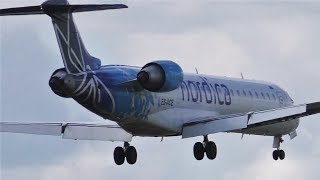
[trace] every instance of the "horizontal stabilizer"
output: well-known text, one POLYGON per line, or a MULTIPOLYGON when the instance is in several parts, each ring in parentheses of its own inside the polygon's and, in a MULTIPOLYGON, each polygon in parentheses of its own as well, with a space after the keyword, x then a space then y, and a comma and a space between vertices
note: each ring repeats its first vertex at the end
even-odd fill
POLYGON ((83 12, 96 11, 113 9, 117 9, 128 8, 126 5, 120 4, 88 4, 86 5, 51 5, 31 6, 21 7, 4 9, 0 9, 0 16, 19 15, 31 15, 42 14, 63 13, 68 13, 83 12))
POLYGON ((41 6, 30 6, 26 7, 11 8, 5 9, 0 9, 0 16, 15 15, 31 15, 40 14, 44 14, 44 13, 41 8, 41 6))

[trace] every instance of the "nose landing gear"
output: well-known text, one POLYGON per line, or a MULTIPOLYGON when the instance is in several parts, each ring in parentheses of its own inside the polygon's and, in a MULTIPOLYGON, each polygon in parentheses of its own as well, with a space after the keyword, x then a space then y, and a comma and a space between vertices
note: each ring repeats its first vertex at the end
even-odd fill
POLYGON ((285 151, 280 149, 280 145, 283 141, 283 140, 281 136, 275 136, 274 139, 273 144, 273 148, 277 148, 278 149, 274 150, 272 155, 274 160, 278 160, 278 159, 282 160, 285 159, 285 151))
POLYGON ((114 160, 117 165, 122 165, 126 159, 129 164, 135 164, 137 160, 137 152, 134 146, 129 146, 131 145, 127 142, 125 142, 124 145, 124 147, 119 147, 121 146, 116 147, 114 151, 114 160))
POLYGON ((204 158, 204 154, 206 154, 207 158, 211 160, 215 159, 217 155, 217 148, 215 143, 211 141, 209 141, 207 136, 204 136, 204 140, 203 143, 199 142, 195 143, 193 150, 194 155, 195 159, 200 160, 202 160, 204 158))
POLYGON ((275 160, 279 160, 277 159, 283 160, 285 157, 285 152, 282 150, 276 149, 278 150, 274 150, 273 153, 273 159, 275 160))

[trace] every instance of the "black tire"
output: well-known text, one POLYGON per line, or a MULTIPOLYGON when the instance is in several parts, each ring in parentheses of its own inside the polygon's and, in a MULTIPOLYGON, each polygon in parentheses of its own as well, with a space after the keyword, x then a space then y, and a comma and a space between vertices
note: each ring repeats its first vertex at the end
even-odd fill
POLYGON ((279 150, 274 150, 273 153, 273 158, 274 160, 278 160, 279 156, 279 150))
POLYGON ((118 165, 122 165, 124 163, 125 159, 125 153, 123 148, 118 146, 118 147, 115 148, 114 153, 114 162, 118 165))
POLYGON ((285 152, 282 150, 280 150, 279 153, 279 159, 281 160, 285 159, 285 152))
POLYGON ((204 157, 205 149, 202 143, 200 142, 196 142, 198 143, 195 143, 193 150, 194 155, 195 159, 200 160, 202 160, 204 157))
POLYGON ((205 148, 206 155, 208 159, 212 160, 216 158, 217 154, 217 148, 215 143, 211 141, 210 141, 206 143, 205 148))
POLYGON ((135 147, 131 146, 130 146, 126 149, 125 153, 126 155, 126 159, 129 164, 135 164, 137 160, 137 153, 135 147))

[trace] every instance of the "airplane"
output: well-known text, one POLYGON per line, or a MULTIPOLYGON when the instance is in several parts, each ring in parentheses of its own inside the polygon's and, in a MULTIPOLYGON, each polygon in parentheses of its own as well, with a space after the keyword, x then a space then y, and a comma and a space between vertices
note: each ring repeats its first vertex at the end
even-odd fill
POLYGON ((37 15, 46 14, 51 18, 64 65, 65 66, 54 71, 49 80, 49 85, 55 94, 64 98, 71 98, 88 110, 104 119, 114 121, 118 125, 111 125, 99 123, 61 123, 0 122, 0 132, 22 133, 31 134, 60 136, 65 139, 86 140, 118 141, 124 143, 123 147, 115 147, 113 155, 115 164, 122 165, 126 160, 128 164, 135 164, 137 160, 137 149, 130 144, 133 137, 162 137, 181 136, 182 138, 203 137, 203 142, 195 142, 193 152, 195 160, 202 160, 205 155, 211 160, 217 158, 217 147, 215 142, 209 140, 208 135, 224 132, 265 136, 273 136, 273 150, 272 156, 274 160, 285 160, 285 151, 281 149, 280 145, 283 141, 282 136, 287 135, 292 139, 297 136, 296 130, 299 126, 300 118, 320 113, 320 102, 300 104, 296 105, 287 92, 275 84, 269 82, 198 74, 184 73, 181 67, 176 63, 170 60, 155 60, 141 67, 122 65, 101 65, 101 60, 93 56, 86 49, 74 21, 72 13, 129 8, 124 4, 94 4, 70 5, 67 0, 48 0, 38 6, 31 6, 1 9, 0 16, 17 15, 37 15))

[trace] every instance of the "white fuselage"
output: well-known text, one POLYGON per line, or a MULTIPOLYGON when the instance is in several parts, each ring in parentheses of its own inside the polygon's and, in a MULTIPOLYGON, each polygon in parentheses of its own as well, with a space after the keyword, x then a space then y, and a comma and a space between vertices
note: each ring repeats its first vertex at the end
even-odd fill
MULTIPOLYGON (((200 75, 189 74, 185 74, 182 85, 177 89, 173 91, 164 93, 153 93, 155 103, 148 114, 147 118, 141 119, 129 118, 124 122, 118 122, 121 126, 134 134, 144 136, 160 136, 181 135, 183 124, 196 121, 202 118, 219 116, 224 115, 272 109, 288 106, 294 103, 287 93, 276 85, 266 82, 242 79, 200 75)), ((271 136, 288 134, 296 129, 299 123, 299 119, 291 121, 264 126, 256 128, 246 129, 237 132, 246 134, 267 135, 271 136)))

